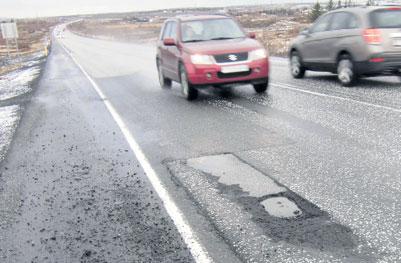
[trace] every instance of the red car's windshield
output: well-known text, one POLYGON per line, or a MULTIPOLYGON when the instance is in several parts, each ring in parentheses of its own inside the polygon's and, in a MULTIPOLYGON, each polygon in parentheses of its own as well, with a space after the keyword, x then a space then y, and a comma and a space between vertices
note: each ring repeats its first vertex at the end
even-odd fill
POLYGON ((231 19, 224 18, 222 19, 218 19, 202 20, 183 22, 181 27, 182 37, 182 42, 189 42, 204 41, 212 40, 229 39, 246 37, 244 33, 238 25, 231 19))

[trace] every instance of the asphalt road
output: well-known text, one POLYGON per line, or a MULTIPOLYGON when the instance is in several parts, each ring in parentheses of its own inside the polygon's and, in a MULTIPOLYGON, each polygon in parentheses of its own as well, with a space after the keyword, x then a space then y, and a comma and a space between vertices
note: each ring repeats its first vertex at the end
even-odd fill
MULTIPOLYGON (((91 257, 95 251, 100 259, 113 262, 129 261, 150 262, 187 262, 192 260, 185 243, 156 195, 149 195, 152 188, 137 163, 136 157, 128 149, 127 143, 88 80, 60 44, 66 48, 94 81, 135 139, 202 246, 214 262, 401 262, 401 256, 401 120, 401 84, 397 78, 378 78, 363 80, 357 88, 344 88, 338 85, 333 75, 310 73, 302 81, 290 78, 286 59, 272 58, 272 82, 268 94, 257 95, 250 86, 235 87, 228 91, 209 89, 202 91, 197 101, 189 102, 182 98, 178 84, 167 90, 159 87, 155 65, 155 47, 82 38, 67 32, 62 39, 56 41, 46 69, 47 73, 32 104, 45 103, 47 111, 36 118, 52 120, 38 124, 25 115, 5 165, 7 169, 0 179, 18 185, 12 188, 32 197, 24 202, 22 212, 12 213, 18 206, 7 208, 13 216, 7 228, 9 239, 0 239, 5 259, 27 259, 33 255, 43 256, 46 246, 37 249, 25 240, 40 238, 36 229, 20 228, 30 217, 38 229, 45 219, 34 215, 52 215, 50 229, 62 231, 67 236, 78 228, 86 238, 88 229, 97 229, 98 220, 106 235, 93 235, 96 240, 104 240, 100 248, 91 246, 82 252, 78 241, 66 238, 68 244, 46 245, 57 254, 45 255, 58 259, 91 257), (60 218, 69 202, 64 182, 59 190, 61 197, 47 192, 38 198, 50 197, 62 203, 53 212, 45 201, 45 210, 38 209, 33 196, 39 191, 48 191, 50 177, 46 175, 38 188, 18 188, 19 176, 52 168, 52 159, 41 159, 41 153, 61 161, 66 159, 78 178, 85 173, 88 166, 104 172, 89 173, 90 178, 82 192, 86 196, 93 185, 103 188, 110 182, 123 207, 125 221, 130 227, 123 229, 124 223, 111 221, 106 216, 93 220, 94 214, 74 223, 60 218), (132 222, 142 222, 145 216, 134 208, 135 202, 150 203, 160 209, 147 209, 144 214, 163 226, 135 228, 132 222), (104 167, 113 163, 125 165, 112 172, 104 167), (132 167, 137 174, 133 182, 125 177, 132 167), (123 236, 120 243, 113 242, 112 235, 117 232, 123 236), (144 248, 153 243, 160 250, 152 253, 144 248), (138 254, 132 249, 125 253, 121 247, 133 247, 144 253, 138 254), (143 181, 144 186, 134 188, 135 179, 143 181), (48 138, 53 138, 54 146, 47 149, 48 138), (123 191, 118 184, 133 183, 123 191), (69 141, 65 142, 62 132, 68 132, 69 141), (117 229, 106 229, 107 224, 115 225, 117 229), (160 233, 149 238, 149 231, 160 233), (18 233, 14 238, 24 242, 13 241, 14 230, 18 233), (68 145, 72 146, 73 153, 68 153, 68 145), (23 236, 26 230, 33 236, 23 236), (135 242, 143 237, 142 244, 135 242), (59 155, 61 149, 67 153, 59 155)), ((115 210, 119 202, 107 198, 97 204, 97 211, 110 206, 115 210)), ((72 217, 81 216, 79 211, 72 213, 72 217)), ((76 187, 82 184, 73 182, 76 187)))

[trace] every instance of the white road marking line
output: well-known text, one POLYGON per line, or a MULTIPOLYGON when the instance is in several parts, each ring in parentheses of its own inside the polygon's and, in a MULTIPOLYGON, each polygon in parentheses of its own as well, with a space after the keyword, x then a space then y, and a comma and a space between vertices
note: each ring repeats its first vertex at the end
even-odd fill
POLYGON ((212 263, 213 261, 198 240, 194 232, 188 223, 183 214, 174 202, 159 178, 145 155, 131 133, 114 107, 107 98, 96 83, 78 62, 75 58, 60 41, 59 42, 67 54, 68 54, 90 82, 95 90, 103 101, 113 118, 122 132, 131 149, 140 163, 146 175, 157 193, 161 199, 166 210, 176 226, 185 243, 188 247, 195 261, 199 263, 212 263))
POLYGON ((357 100, 333 95, 330 95, 322 93, 310 91, 298 88, 294 86, 283 83, 279 83, 275 82, 277 83, 273 83, 270 85, 277 87, 290 90, 304 93, 322 97, 326 97, 344 101, 352 102, 366 106, 382 109, 399 113, 401 113, 401 109, 385 106, 357 100))

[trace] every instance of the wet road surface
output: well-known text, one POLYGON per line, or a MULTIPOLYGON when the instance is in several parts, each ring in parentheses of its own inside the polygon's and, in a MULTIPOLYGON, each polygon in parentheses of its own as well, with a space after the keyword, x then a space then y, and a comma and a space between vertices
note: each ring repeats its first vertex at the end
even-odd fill
MULTIPOLYGON (((331 74, 311 73, 303 80, 294 80, 289 76, 287 60, 272 58, 272 82, 268 94, 256 95, 250 86, 233 87, 229 92, 210 89, 202 91, 198 100, 190 103, 183 99, 178 84, 167 90, 159 87, 155 65, 155 48, 151 45, 127 44, 82 38, 67 32, 61 42, 90 76, 121 117, 194 231, 197 239, 214 262, 401 262, 401 256, 401 135, 401 84, 397 78, 378 78, 363 80, 357 88, 342 88, 331 74)), ((37 110, 27 111, 2 170, 2 195, 12 196, 12 201, 1 205, 8 212, 3 215, 1 247, 3 258, 24 261, 33 256, 61 259, 91 256, 110 261, 168 262, 191 261, 191 255, 157 197, 143 174, 123 137, 85 77, 61 46, 56 43, 47 68, 48 73, 30 107, 37 110), (74 236, 92 237, 101 244, 84 246, 74 236), (125 214, 114 220, 107 217, 107 210, 125 214), (153 219, 153 226, 139 224, 148 216, 153 219), (160 249, 151 254, 146 245, 153 244, 160 249), (142 209, 135 209, 135 202, 151 205, 142 209), (117 232, 121 235, 119 243, 112 238, 117 232), (51 243, 53 235, 62 243, 51 243), (69 210, 75 203, 80 211, 69 210), (91 212, 85 214, 85 207, 91 207, 91 212), (135 185, 136 180, 141 180, 142 186, 135 185), (47 114, 37 113, 44 108, 47 114), (113 222, 114 229, 106 228, 113 222), (42 245, 41 239, 50 239, 42 245)))

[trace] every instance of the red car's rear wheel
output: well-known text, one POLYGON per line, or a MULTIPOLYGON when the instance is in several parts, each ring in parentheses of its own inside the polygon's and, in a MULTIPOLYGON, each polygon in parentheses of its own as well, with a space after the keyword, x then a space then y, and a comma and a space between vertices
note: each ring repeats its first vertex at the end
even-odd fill
POLYGON ((159 60, 157 63, 158 74, 159 76, 159 82, 161 87, 164 88, 170 88, 172 85, 172 80, 168 78, 165 77, 161 66, 159 60))

